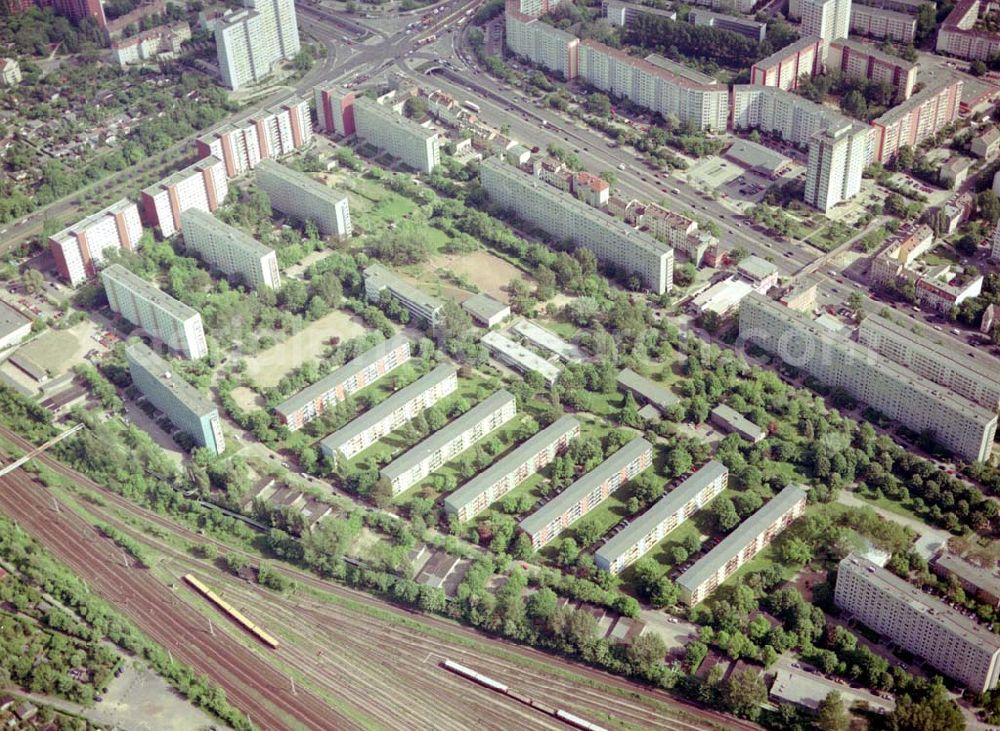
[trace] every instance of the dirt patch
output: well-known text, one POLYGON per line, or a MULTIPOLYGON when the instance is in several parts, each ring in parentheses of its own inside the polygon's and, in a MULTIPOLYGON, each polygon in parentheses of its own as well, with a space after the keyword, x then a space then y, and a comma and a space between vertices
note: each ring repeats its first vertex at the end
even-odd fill
POLYGON ((108 724, 121 723, 125 728, 164 731, 183 731, 223 727, 216 720, 186 701, 160 677, 139 665, 137 669, 131 662, 120 677, 113 680, 104 695, 104 699, 87 715, 100 723, 108 724))
POLYGON ((265 407, 265 400, 260 395, 248 388, 241 386, 234 389, 231 393, 232 397, 240 408, 249 411, 265 407))
POLYGON ((506 261, 486 251, 478 251, 467 254, 439 255, 434 257, 423 267, 428 274, 433 276, 436 269, 440 268, 454 273, 475 284, 480 290, 505 303, 509 303, 509 297, 504 289, 509 282, 517 278, 530 282, 531 278, 522 271, 506 261))
POLYGON ((51 377, 57 377, 69 371, 76 365, 83 362, 85 353, 93 349, 104 352, 105 348, 91 337, 99 331, 93 322, 84 321, 66 330, 51 330, 30 341, 19 349, 16 354, 20 357, 27 359, 40 368, 48 372, 51 377))
POLYGON ((265 351, 247 359, 247 372, 258 383, 266 387, 276 385, 284 375, 308 361, 322 354, 330 338, 335 336, 345 340, 363 334, 366 330, 360 318, 343 311, 337 310, 312 323, 295 335, 265 351))

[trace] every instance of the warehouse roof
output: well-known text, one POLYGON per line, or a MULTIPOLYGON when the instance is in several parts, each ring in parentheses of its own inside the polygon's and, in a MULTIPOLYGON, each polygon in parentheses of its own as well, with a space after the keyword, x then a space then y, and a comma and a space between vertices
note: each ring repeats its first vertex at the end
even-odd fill
POLYGON ((758 170, 770 175, 777 175, 792 164, 792 160, 786 156, 761 144, 755 143, 750 140, 739 139, 724 153, 752 170, 758 170))
POLYGON ((474 319, 484 323, 488 322, 495 317, 505 314, 509 314, 510 310, 509 305, 503 303, 484 293, 479 293, 467 299, 462 303, 462 307, 473 316, 474 319))

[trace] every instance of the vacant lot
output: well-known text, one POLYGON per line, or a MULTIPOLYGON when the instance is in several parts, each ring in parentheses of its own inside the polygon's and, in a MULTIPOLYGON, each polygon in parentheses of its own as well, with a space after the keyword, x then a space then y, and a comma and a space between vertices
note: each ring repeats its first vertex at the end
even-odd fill
POLYGON ((437 270, 451 272, 474 284, 482 291, 505 303, 510 301, 504 288, 515 278, 530 282, 530 277, 516 267, 504 260, 486 251, 477 251, 468 254, 440 255, 433 257, 424 267, 428 277, 434 277, 437 270))
POLYGON ((231 393, 233 398, 239 407, 245 410, 251 411, 259 408, 263 408, 265 403, 262 397, 250 389, 242 386, 233 389, 231 393))
POLYGON ((97 325, 89 321, 83 321, 67 330, 49 330, 17 350, 17 355, 26 359, 49 373, 50 377, 57 377, 69 371, 74 366, 84 361, 83 357, 90 349, 97 349, 103 352, 104 348, 90 336, 98 331, 97 325))
POLYGON ((365 328, 360 319, 346 312, 337 310, 314 322, 292 337, 248 359, 248 373, 258 383, 266 387, 276 385, 284 375, 307 361, 315 358, 323 352, 329 339, 333 337, 339 337, 343 340, 365 333, 365 328))

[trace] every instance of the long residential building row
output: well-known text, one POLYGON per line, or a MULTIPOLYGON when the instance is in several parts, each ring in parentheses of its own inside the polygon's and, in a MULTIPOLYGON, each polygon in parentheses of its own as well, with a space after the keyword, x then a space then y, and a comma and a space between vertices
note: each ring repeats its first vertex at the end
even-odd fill
POLYGON ((323 235, 334 235, 342 239, 349 237, 353 231, 347 195, 323 184, 306 175, 271 160, 262 160, 256 170, 256 181, 268 198, 272 207, 288 216, 304 221, 312 221, 323 235))
POLYGON ((452 365, 441 364, 409 386, 404 387, 321 441, 321 448, 324 455, 337 459, 341 458, 350 459, 388 434, 414 419, 419 414, 455 391, 457 387, 457 372, 452 365))
POLYGON ((1000 637, 942 601, 920 590, 886 569, 862 556, 851 554, 839 563, 834 596, 835 604, 872 630, 925 660, 944 674, 959 681, 975 693, 983 693, 996 687, 1000 676, 1000 637))
POLYGON ((983 408, 894 362, 878 357, 864 346, 815 323, 803 314, 789 309, 755 292, 742 300, 739 317, 740 337, 778 356, 781 360, 802 370, 830 387, 843 389, 855 399, 869 405, 887 417, 918 433, 931 431, 938 443, 968 462, 986 460, 990 453, 997 426, 997 412, 983 408))
POLYGON ((397 334, 371 348, 313 384, 309 385, 274 408, 276 416, 290 431, 295 431, 343 401, 353 394, 368 386, 410 359, 410 341, 405 335, 397 334))
POLYGON ((776 87, 786 91, 798 88, 800 78, 804 75, 811 77, 821 73, 825 47, 824 41, 817 36, 807 36, 782 48, 751 66, 750 84, 776 87))
POLYGON ((471 409, 406 452, 381 469, 381 475, 389 481, 394 495, 400 494, 432 473, 444 464, 470 447, 485 436, 511 420, 516 414, 516 402, 514 396, 505 389, 491 395, 471 409))
POLYGON ((884 163, 894 158, 900 147, 907 146, 914 147, 928 137, 933 135, 959 117, 963 80, 944 80, 939 83, 930 85, 897 106, 892 108, 871 123, 874 130, 872 149, 872 161, 884 163))
POLYGON ((208 156, 143 190, 141 194, 142 211, 147 224, 159 227, 161 235, 166 238, 181 230, 181 212, 194 207, 212 214, 221 206, 228 193, 228 178, 223 161, 215 156, 208 156))
POLYGON ((185 210, 181 215, 185 248, 196 253, 207 262, 229 276, 237 277, 244 282, 253 290, 280 288, 280 276, 276 254, 272 248, 265 246, 244 232, 223 222, 211 214, 196 208, 185 210))
POLYGON ((692 606, 702 601, 743 565, 771 543, 789 524, 804 513, 806 502, 806 492, 798 486, 789 485, 740 525, 677 579, 681 601, 692 606))
POLYGON ((534 550, 541 549, 577 520, 586 515, 624 485, 652 464, 652 446, 644 438, 638 437, 629 442, 591 471, 573 483, 536 511, 522 520, 518 527, 530 537, 534 550))
POLYGON ((728 484, 728 469, 720 462, 712 460, 683 481, 674 489, 663 497, 622 531, 608 540, 594 555, 596 566, 615 575, 620 573, 651 550, 670 533, 724 490, 728 484))
POLYGON ((158 289, 153 285, 118 263, 101 270, 101 278, 111 309, 190 359, 198 359, 207 354, 207 346, 201 316, 195 310, 158 289))
POLYGON ((464 522, 470 519, 549 464, 556 456, 566 449, 570 441, 580 434, 580 423, 572 416, 564 416, 533 436, 449 495, 444 502, 446 512, 464 522))
POLYGON ((308 144, 313 136, 309 105, 306 100, 296 97, 292 97, 278 104, 251 114, 239 121, 215 129, 196 139, 196 147, 199 153, 206 156, 214 156, 224 162, 227 176, 231 178, 254 170, 261 160, 278 158, 289 154, 308 144))
POLYGON ((103 261, 105 252, 123 249, 130 252, 135 251, 144 232, 137 205, 128 199, 123 199, 49 237, 49 245, 59 271, 64 280, 73 286, 97 275, 98 267, 103 261))
POLYGON ((732 121, 734 129, 743 130, 754 129, 779 136, 786 141, 796 145, 807 145, 815 133, 829 129, 838 129, 853 122, 849 118, 834 110, 777 87, 754 84, 737 85, 732 86, 732 121))
MULTIPOLYGON (((995 30, 975 29, 984 6, 981 0, 959 0, 939 28, 936 40, 936 51, 968 60, 988 60, 1000 51, 1000 37, 995 30)), ((994 12, 992 4, 986 4, 987 13, 994 12)))
POLYGON ((354 103, 354 117, 357 135, 366 142, 398 158, 406 165, 422 173, 431 173, 440 163, 440 140, 436 131, 427 129, 395 112, 391 108, 366 97, 358 97, 354 103))
POLYGON ((480 166, 480 181, 491 200, 501 208, 512 211, 525 222, 543 229, 559 241, 569 241, 592 252, 598 260, 628 274, 638 275, 645 287, 658 294, 672 290, 674 251, 652 237, 604 214, 572 196, 544 183, 497 158, 488 158, 480 166))

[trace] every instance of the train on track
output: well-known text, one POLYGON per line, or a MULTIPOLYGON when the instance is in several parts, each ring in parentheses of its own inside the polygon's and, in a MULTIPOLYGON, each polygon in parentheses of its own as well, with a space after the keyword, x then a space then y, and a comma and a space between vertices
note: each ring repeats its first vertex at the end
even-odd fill
POLYGON ((608 731, 604 727, 597 725, 564 710, 553 708, 511 689, 506 685, 447 658, 443 663, 443 667, 451 672, 486 688, 511 698, 538 711, 554 717, 562 721, 569 726, 586 731, 608 731))
POLYGON ((191 574, 186 574, 184 578, 186 582, 228 616, 260 641, 272 649, 277 649, 280 643, 272 636, 233 607, 191 574))

